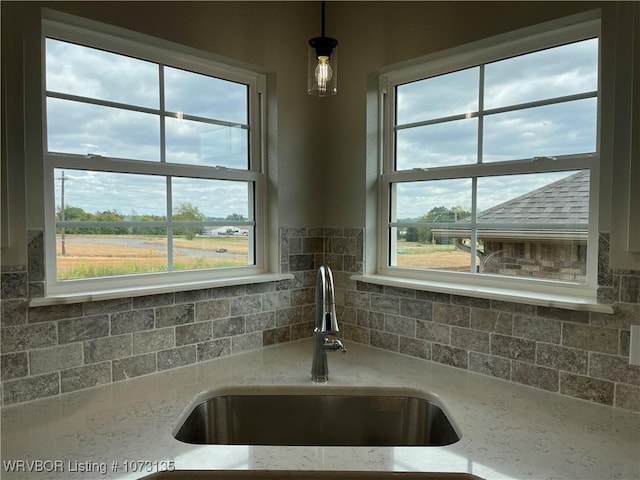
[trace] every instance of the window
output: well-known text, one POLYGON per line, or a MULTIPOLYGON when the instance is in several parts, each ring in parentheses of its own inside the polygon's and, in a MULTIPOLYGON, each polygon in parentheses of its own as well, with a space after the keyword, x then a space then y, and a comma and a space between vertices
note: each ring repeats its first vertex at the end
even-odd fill
POLYGON ((43 24, 44 72, 44 154, 47 231, 47 284, 49 292, 71 292, 245 276, 262 272, 265 264, 264 174, 261 131, 263 78, 260 74, 230 66, 180 50, 173 51, 150 44, 47 20, 43 24))
POLYGON ((599 21, 593 20, 525 36, 519 33, 468 47, 381 76, 382 170, 380 176, 380 204, 379 273, 399 277, 465 284, 547 291, 595 291, 597 237, 598 117, 599 21))

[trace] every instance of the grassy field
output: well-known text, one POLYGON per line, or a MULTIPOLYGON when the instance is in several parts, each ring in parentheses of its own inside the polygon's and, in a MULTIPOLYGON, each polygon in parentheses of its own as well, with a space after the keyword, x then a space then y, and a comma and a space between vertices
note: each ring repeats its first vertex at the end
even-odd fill
MULTIPOLYGON (((86 278, 167 271, 166 238, 150 236, 65 235, 65 253, 63 257, 61 237, 57 238, 57 273, 58 279, 86 278)), ((216 236, 214 237, 197 237, 192 240, 184 238, 174 238, 174 270, 226 267, 248 265, 248 238, 240 236, 216 236), (215 250, 225 250, 219 253, 215 250)))
POLYGON ((432 245, 413 242, 398 241, 397 246, 397 266, 407 267, 441 269, 460 271, 469 271, 470 267, 470 255, 458 249, 452 245, 432 245))
MULTIPOLYGON (((98 235, 65 235, 65 253, 63 257, 61 238, 57 242, 57 261, 58 279, 90 278, 141 273, 161 272, 167 270, 166 245, 166 238, 150 236, 98 235)), ((212 236, 210 237, 197 237, 191 240, 184 238, 174 238, 174 270, 180 270, 242 266, 248 264, 248 238, 241 236, 212 236)), ((398 241, 397 265, 405 267, 442 269, 465 271, 469 270, 469 255, 450 245, 427 245, 414 242, 398 241)))

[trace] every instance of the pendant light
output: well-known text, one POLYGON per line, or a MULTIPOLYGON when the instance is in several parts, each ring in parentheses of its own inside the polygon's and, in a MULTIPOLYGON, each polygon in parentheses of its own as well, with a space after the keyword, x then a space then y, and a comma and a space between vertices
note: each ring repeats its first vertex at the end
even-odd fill
POLYGON ((321 1, 321 36, 312 38, 308 42, 309 46, 308 65, 308 93, 319 97, 323 97, 337 94, 337 48, 338 42, 335 38, 325 37, 325 1, 321 1))

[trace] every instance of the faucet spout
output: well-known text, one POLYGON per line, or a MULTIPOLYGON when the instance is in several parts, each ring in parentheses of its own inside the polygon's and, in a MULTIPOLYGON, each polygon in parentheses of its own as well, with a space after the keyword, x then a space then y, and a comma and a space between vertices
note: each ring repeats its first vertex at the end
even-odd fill
POLYGON ((326 352, 340 350, 345 354, 346 348, 340 340, 334 338, 330 339, 328 335, 334 335, 339 333, 339 328, 335 305, 335 297, 333 277, 331 270, 328 266, 321 266, 317 274, 316 295, 316 324, 314 330, 314 351, 311 375, 312 381, 318 383, 324 383, 328 381, 328 364, 326 352))

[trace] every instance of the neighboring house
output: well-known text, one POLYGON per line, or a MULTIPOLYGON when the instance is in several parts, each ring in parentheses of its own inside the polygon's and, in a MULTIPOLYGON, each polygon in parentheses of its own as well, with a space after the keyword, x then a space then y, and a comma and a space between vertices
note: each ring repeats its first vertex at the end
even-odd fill
MULTIPOLYGON (((573 175, 530 192, 481 212, 477 214, 478 240, 482 245, 480 256, 480 271, 505 275, 582 282, 586 281, 586 258, 589 188, 589 171, 582 171, 573 175), (489 228, 480 228, 486 223, 489 228)), ((451 228, 433 230, 433 236, 450 239, 460 249, 469 251, 470 231, 469 225, 470 219, 451 224, 451 228)))

